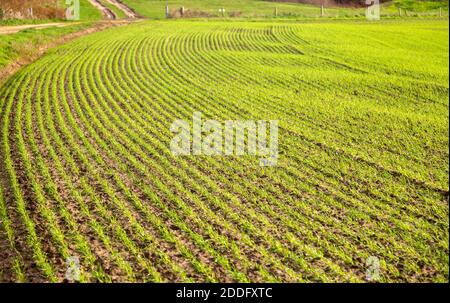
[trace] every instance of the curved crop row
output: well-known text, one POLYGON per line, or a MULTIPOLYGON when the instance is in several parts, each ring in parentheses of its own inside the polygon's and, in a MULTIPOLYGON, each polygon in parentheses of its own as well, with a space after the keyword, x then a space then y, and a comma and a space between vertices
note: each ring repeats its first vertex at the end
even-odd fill
POLYGON ((378 257, 382 281, 448 281, 448 78, 446 54, 448 50, 443 23, 436 22, 426 30, 418 24, 312 24, 192 22, 158 22, 126 26, 84 37, 54 50, 10 79, 0 90, 0 223, 12 257, 5 263, 13 281, 62 281, 68 279, 68 259, 77 258, 80 262, 79 281, 135 281, 156 282, 173 281, 244 282, 365 281, 368 257, 378 257), (279 120, 279 161, 276 167, 260 167, 255 156, 174 156, 170 150, 172 122, 177 119, 191 120, 196 110, 214 120, 279 120), (404 26, 417 27, 414 35, 403 36, 404 26), (411 46, 410 41, 422 41, 421 48, 411 46), (367 51, 376 46, 378 53, 367 51), (425 62, 419 54, 428 54, 425 62))

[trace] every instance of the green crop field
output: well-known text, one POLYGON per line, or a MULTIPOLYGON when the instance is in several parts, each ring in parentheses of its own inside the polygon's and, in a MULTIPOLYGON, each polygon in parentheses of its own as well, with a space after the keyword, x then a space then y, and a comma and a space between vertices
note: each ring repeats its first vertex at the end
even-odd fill
POLYGON ((92 5, 88 0, 79 0, 80 6, 80 18, 83 22, 84 21, 98 20, 102 18, 102 13, 94 7, 92 5))
MULTIPOLYGON (((1 77, 1 70, 9 65, 17 59, 28 59, 32 57, 44 46, 61 37, 87 28, 92 25, 93 21, 103 18, 101 12, 94 7, 86 0, 80 0, 80 20, 71 25, 69 21, 58 19, 12 19, 6 20, 0 19, 0 75, 1 77), (51 27, 43 29, 25 29, 16 33, 5 35, 1 34, 1 26, 15 26, 31 24, 55 23, 56 22, 67 22, 67 26, 63 27, 51 27)), ((64 6, 64 1, 60 0, 60 7, 64 6)), ((117 13, 121 17, 125 15, 117 13)), ((4 80, 0 77, 0 83, 4 80)))
MULTIPOLYGON (((0 70, 18 58, 23 57, 28 58, 33 56, 44 44, 49 43, 58 38, 86 28, 91 24, 74 23, 76 24, 69 25, 65 27, 52 27, 44 29, 28 29, 12 34, 4 35, 0 35, 0 70)), ((0 82, 4 79, 0 78, 0 82)))
MULTIPOLYGON (((200 11, 208 13, 212 16, 218 17, 221 16, 219 9, 226 8, 226 16, 233 14, 237 14, 242 17, 274 17, 275 8, 278 8, 279 17, 316 17, 320 15, 320 8, 316 6, 294 3, 285 3, 256 0, 228 0, 224 1, 220 0, 169 0, 169 8, 172 10, 178 9, 183 6, 188 10, 200 11)), ((165 17, 165 9, 166 1, 160 0, 123 0, 128 6, 134 9, 142 15, 149 18, 155 18, 160 19, 165 17)), ((359 8, 355 9, 331 7, 333 8, 327 8, 327 14, 331 16, 359 16, 364 15, 364 10, 359 8)))
MULTIPOLYGON (((321 10, 319 6, 311 5, 300 3, 281 2, 260 0, 168 0, 170 11, 176 10, 183 6, 187 10, 206 13, 208 17, 221 17, 220 8, 225 8, 226 12, 224 17, 257 18, 273 18, 277 8, 277 18, 318 18, 321 14, 321 10)), ((443 13, 448 16, 448 0, 428 1, 406 0, 396 0, 382 4, 381 11, 382 16, 398 17, 398 6, 408 11, 408 15, 427 16, 431 15, 435 16, 439 14, 439 8, 443 8, 443 13)), ((123 0, 121 1, 143 16, 151 18, 161 19, 165 17, 166 0, 123 0)), ((334 18, 361 18, 365 16, 365 9, 348 7, 326 6, 323 17, 334 18)), ((402 12, 403 16, 405 16, 405 11, 402 12)))
POLYGON ((53 50, 19 72, 0 87, 0 281, 65 281, 67 258, 78 257, 81 267, 80 281, 180 281, 261 282, 366 281, 367 259, 377 257, 380 263, 380 282, 448 282, 449 268, 449 44, 448 20, 346 21, 299 22, 179 21, 146 21, 85 36, 53 50), (258 158, 250 156, 174 156, 170 149, 172 122, 177 119, 191 120, 196 110, 214 120, 279 120, 279 157, 277 167, 260 167, 258 158))

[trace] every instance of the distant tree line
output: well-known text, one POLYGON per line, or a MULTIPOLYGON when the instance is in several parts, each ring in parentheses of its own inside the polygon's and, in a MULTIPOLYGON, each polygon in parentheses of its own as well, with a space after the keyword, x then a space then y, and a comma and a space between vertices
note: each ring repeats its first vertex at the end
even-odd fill
MULTIPOLYGON (((304 3, 317 5, 332 6, 358 7, 366 6, 365 0, 268 0, 274 2, 285 2, 304 3)), ((380 0, 380 3, 391 2, 396 2, 399 4, 411 5, 415 3, 424 2, 437 2, 444 3, 448 6, 449 0, 393 0, 380 0)))
MULTIPOLYGON (((366 0, 270 0, 268 1, 277 2, 286 2, 303 3, 316 5, 333 6, 357 7, 361 7, 366 6, 365 1, 366 0)), ((393 1, 391 0, 380 0, 381 3, 386 2, 393 1)))

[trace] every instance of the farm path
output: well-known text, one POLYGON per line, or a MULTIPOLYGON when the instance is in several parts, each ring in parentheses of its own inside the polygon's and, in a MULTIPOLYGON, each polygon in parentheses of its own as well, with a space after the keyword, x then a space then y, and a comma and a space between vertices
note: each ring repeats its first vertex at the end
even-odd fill
POLYGON ((122 2, 123 1, 117 0, 106 0, 113 5, 114 5, 125 13, 126 16, 131 19, 135 19, 139 18, 138 14, 133 10, 122 2))
POLYGON ((37 24, 22 25, 14 26, 4 26, 0 27, 0 35, 5 34, 11 34, 16 33, 20 31, 33 28, 34 29, 43 29, 51 27, 65 27, 70 25, 74 25, 74 23, 54 22, 53 23, 37 24))
MULTIPOLYGON (((12 26, 0 26, 0 35, 11 34, 19 32, 23 30, 30 29, 43 29, 51 27, 64 27, 74 25, 74 23, 58 22, 51 22, 53 23, 35 24, 22 25, 12 26)), ((126 16, 130 19, 136 19, 140 17, 130 8, 124 4, 120 1, 116 0, 106 0, 110 3, 118 8, 123 11, 126 16)), ((115 13, 97 0, 89 0, 92 4, 101 11, 106 19, 114 20, 118 19, 115 13)))
POLYGON ((102 3, 97 0, 89 0, 90 3, 94 6, 101 11, 104 16, 105 19, 109 19, 113 20, 118 18, 117 17, 115 13, 111 10, 103 5, 102 3))

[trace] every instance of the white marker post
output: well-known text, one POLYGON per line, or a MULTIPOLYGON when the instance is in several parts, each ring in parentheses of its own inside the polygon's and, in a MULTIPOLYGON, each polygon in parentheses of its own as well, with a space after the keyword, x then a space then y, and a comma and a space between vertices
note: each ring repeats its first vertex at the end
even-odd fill
POLYGON ((168 0, 166 2, 165 10, 166 18, 169 18, 169 5, 168 0))
POLYGON ((68 20, 72 20, 72 21, 76 20, 80 20, 80 1, 78 0, 66 0, 65 2, 67 6, 66 13, 65 11, 66 19, 68 20))
POLYGON ((370 21, 375 21, 380 20, 380 1, 378 0, 366 0, 365 3, 370 6, 368 6, 366 12, 366 19, 370 21))

